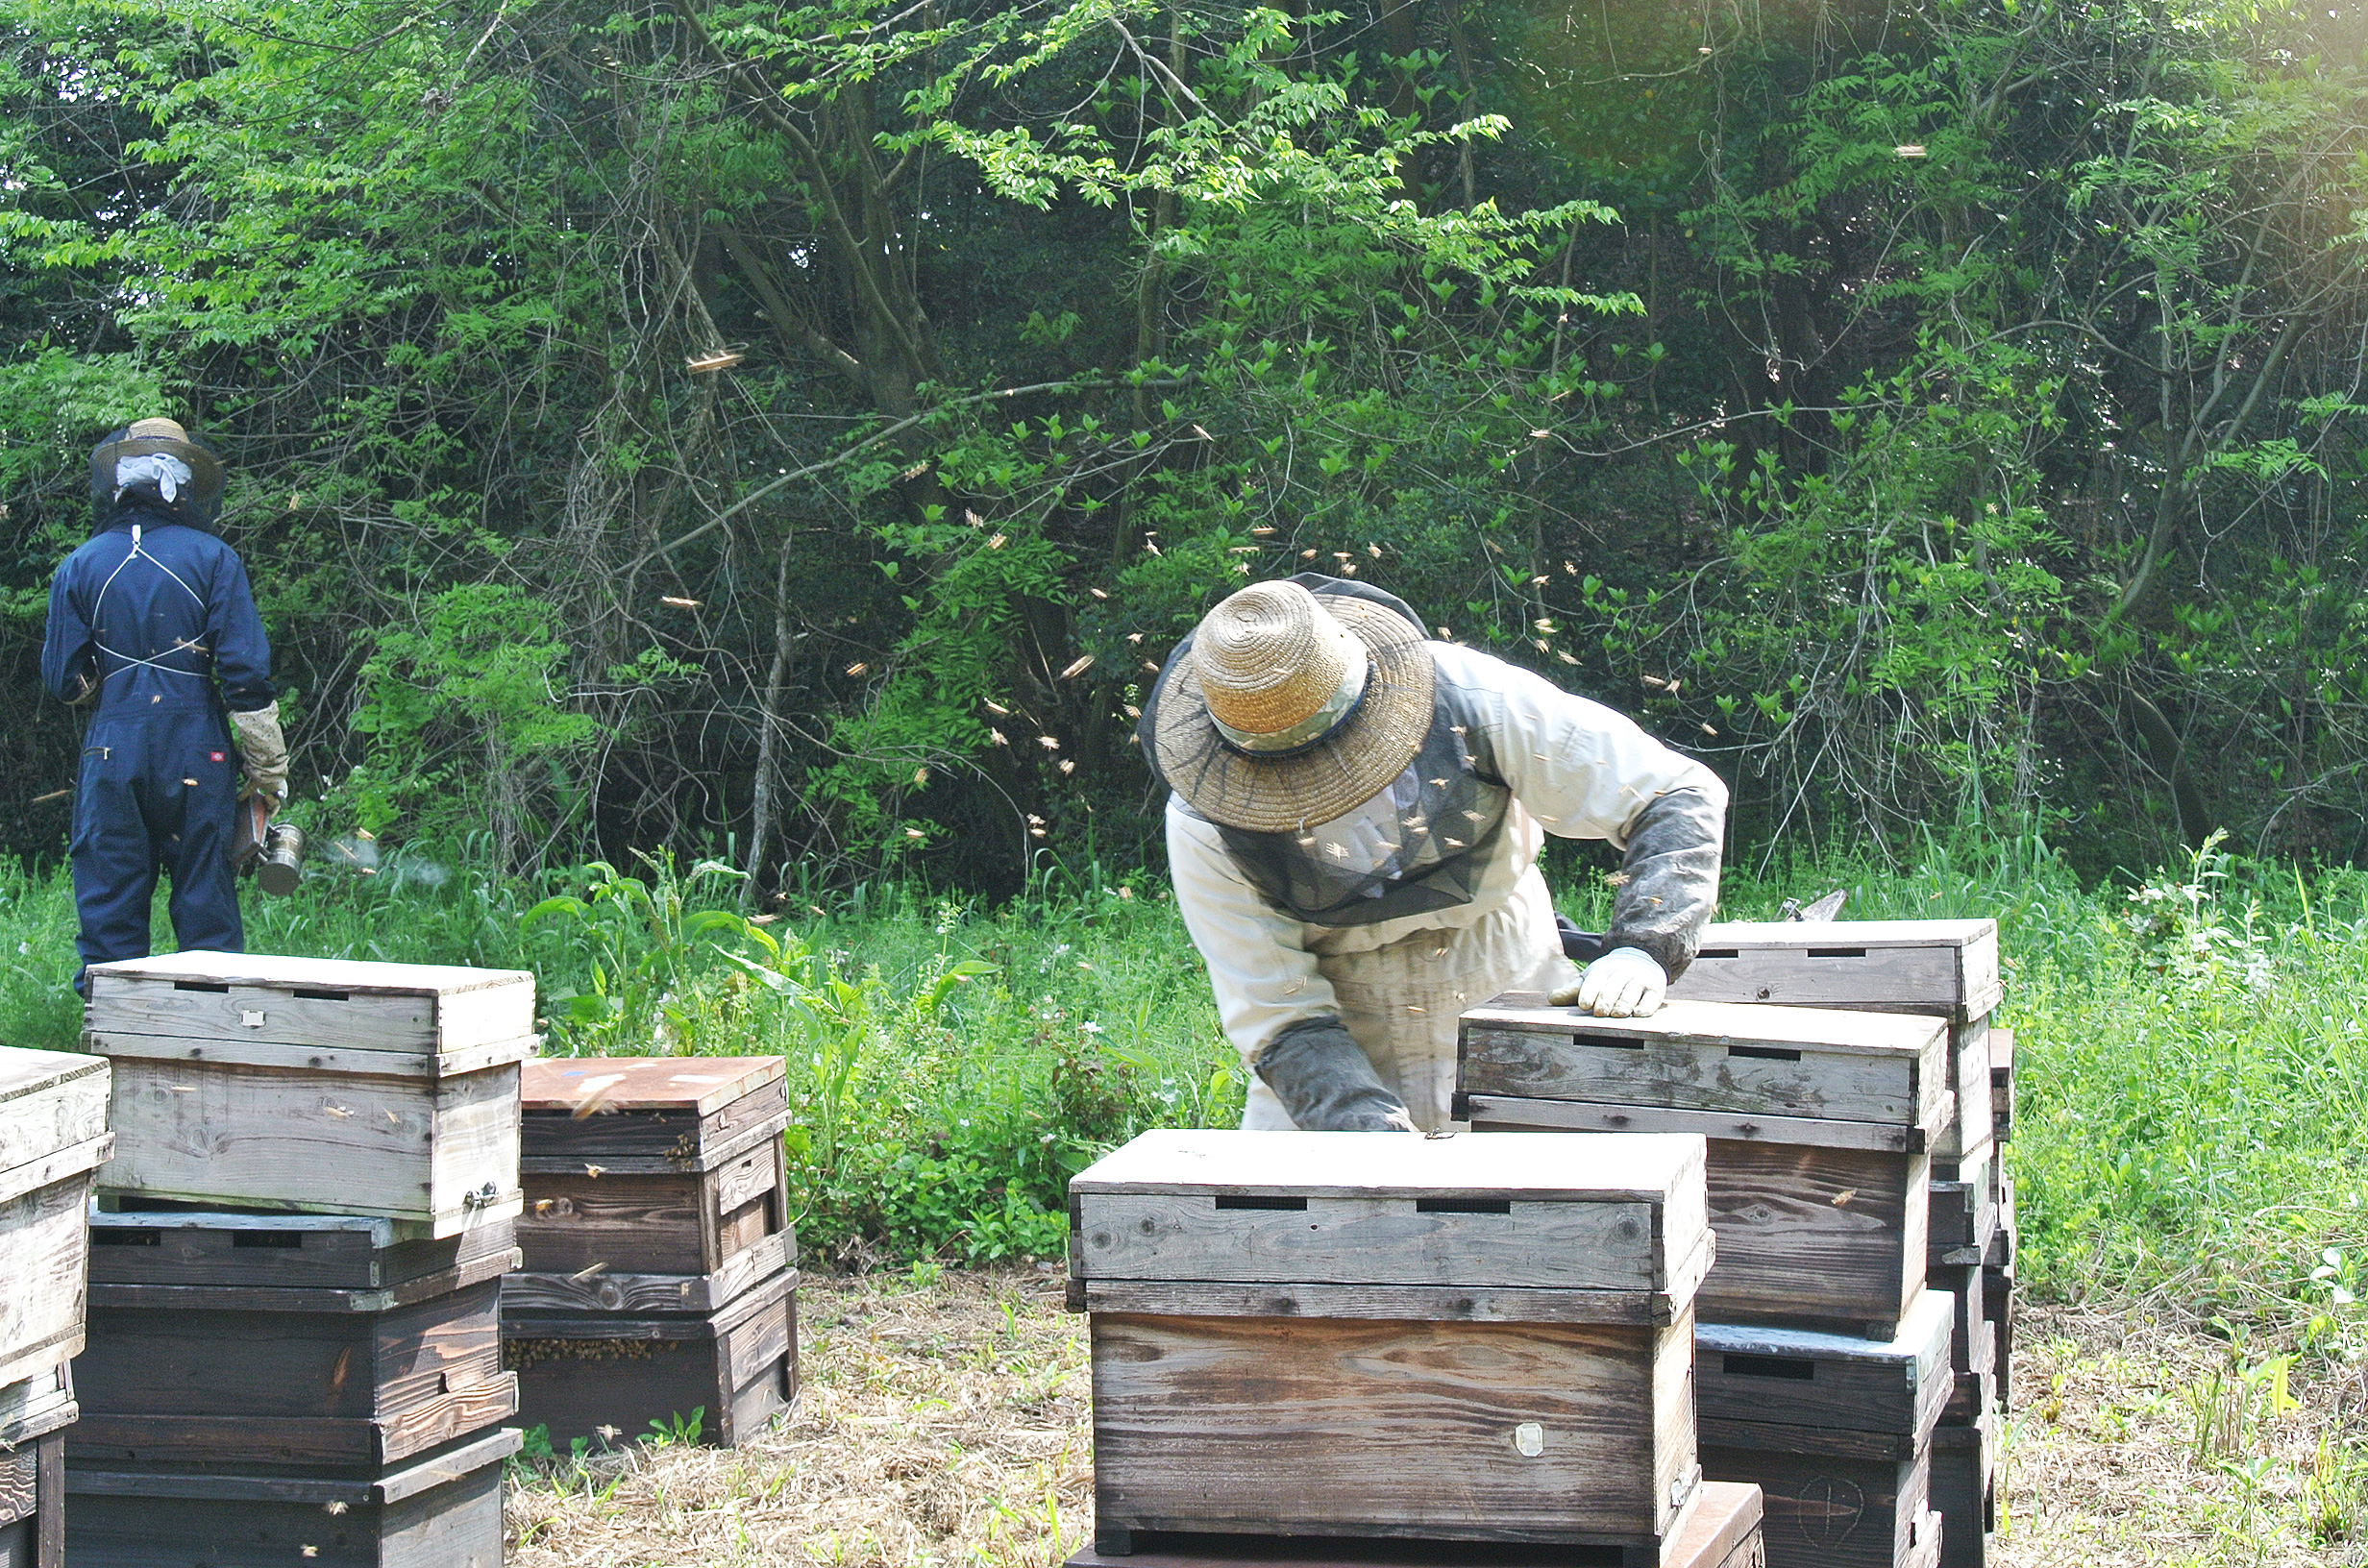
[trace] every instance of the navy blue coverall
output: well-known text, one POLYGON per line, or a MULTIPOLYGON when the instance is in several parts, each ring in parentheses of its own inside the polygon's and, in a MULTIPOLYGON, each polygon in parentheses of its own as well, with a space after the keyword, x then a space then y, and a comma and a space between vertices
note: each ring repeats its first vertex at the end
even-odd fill
POLYGON ((171 875, 169 912, 179 948, 242 951, 244 938, 231 857, 240 765, 223 714, 263 708, 275 699, 268 645, 239 555, 214 534, 178 521, 162 507, 116 510, 60 568, 53 581, 42 660, 43 680, 52 694, 71 702, 94 681, 101 691, 84 740, 70 851, 84 966, 149 954, 151 902, 160 868, 171 875))

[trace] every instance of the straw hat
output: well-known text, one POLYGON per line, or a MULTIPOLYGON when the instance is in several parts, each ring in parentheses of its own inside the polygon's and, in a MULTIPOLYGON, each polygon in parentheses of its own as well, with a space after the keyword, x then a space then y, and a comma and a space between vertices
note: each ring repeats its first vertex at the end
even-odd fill
POLYGON ((210 449, 196 442, 177 421, 160 417, 140 420, 109 434, 92 452, 91 468, 94 492, 112 493, 116 464, 120 459, 160 453, 176 456, 191 470, 191 498, 201 504, 220 498, 225 478, 219 460, 210 449))
POLYGON ((1159 773, 1195 810, 1221 825, 1253 832, 1276 832, 1329 821, 1369 799, 1397 777, 1417 755, 1432 722, 1434 671, 1421 627, 1393 604, 1344 592, 1316 592, 1295 580, 1255 584, 1232 595, 1210 612, 1172 658, 1158 684, 1147 738, 1159 773))

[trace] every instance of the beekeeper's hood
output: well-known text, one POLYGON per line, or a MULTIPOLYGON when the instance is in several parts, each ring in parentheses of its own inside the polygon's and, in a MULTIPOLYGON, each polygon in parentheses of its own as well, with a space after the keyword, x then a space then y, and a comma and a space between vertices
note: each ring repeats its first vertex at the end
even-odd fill
POLYGON ((173 420, 160 417, 140 420, 110 432, 91 452, 90 481, 95 520, 103 528, 117 512, 134 505, 161 511, 180 521, 210 529, 218 515, 224 485, 223 467, 211 448, 173 420))

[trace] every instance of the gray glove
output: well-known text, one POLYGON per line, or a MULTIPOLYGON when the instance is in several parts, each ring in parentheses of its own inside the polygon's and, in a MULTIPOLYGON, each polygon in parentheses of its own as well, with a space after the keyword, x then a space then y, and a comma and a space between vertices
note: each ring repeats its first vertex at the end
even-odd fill
POLYGON ((1418 1132, 1405 1106, 1379 1079, 1364 1050, 1337 1019, 1317 1019, 1289 1027, 1260 1052, 1254 1067, 1299 1129, 1315 1131, 1386 1131, 1418 1132))
POLYGON ((289 759, 280 722, 277 701, 248 712, 231 712, 229 717, 247 779, 241 797, 266 796, 275 802, 285 797, 289 759))
POLYGON ((1623 867, 1624 881, 1616 894, 1610 927, 1603 938, 1605 949, 1635 948, 1658 964, 1668 981, 1674 981, 1690 963, 1698 946, 1700 931, 1716 906, 1724 821, 1720 809, 1699 791, 1686 787, 1661 795, 1646 804, 1630 827, 1623 867))

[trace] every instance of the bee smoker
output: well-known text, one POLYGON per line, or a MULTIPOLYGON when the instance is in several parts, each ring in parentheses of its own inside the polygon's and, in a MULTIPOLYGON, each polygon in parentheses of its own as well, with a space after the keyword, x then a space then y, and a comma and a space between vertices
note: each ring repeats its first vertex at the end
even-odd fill
POLYGON ((254 870, 259 885, 267 893, 281 897, 295 891, 306 845, 305 834, 295 823, 270 821, 271 800, 258 795, 240 802, 233 861, 238 870, 254 870))

